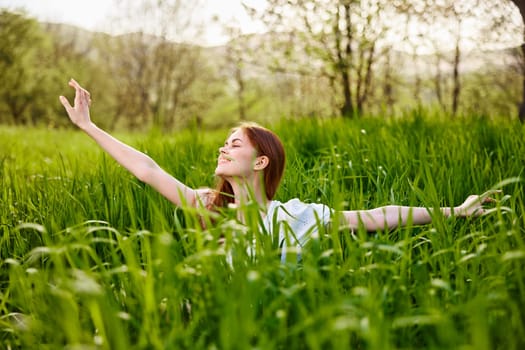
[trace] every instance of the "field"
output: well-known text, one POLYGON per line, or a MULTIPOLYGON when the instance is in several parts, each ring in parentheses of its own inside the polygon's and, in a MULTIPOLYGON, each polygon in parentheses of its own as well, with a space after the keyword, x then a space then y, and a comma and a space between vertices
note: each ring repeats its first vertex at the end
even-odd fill
MULTIPOLYGON (((467 195, 501 188, 487 215, 475 218, 448 218, 436 213, 431 224, 373 233, 331 227, 309 245, 299 261, 280 262, 272 241, 258 233, 256 221, 241 225, 228 210, 204 230, 199 223, 199 213, 188 209, 178 209, 127 173, 79 131, 0 127, 0 348, 13 349, 445 349, 525 349, 525 173, 525 126, 508 121, 495 122, 479 118, 450 121, 414 116, 399 120, 287 120, 271 126, 283 140, 287 151, 287 169, 276 199, 283 201, 296 197, 308 202, 321 202, 337 209, 363 209, 392 204, 432 207, 459 205, 467 195), (254 238, 258 244, 256 259, 248 255, 244 246, 254 238), (230 263, 225 248, 216 242, 222 235, 234 254, 230 263)), ((217 151, 228 130, 209 131, 187 130, 172 134, 119 134, 115 136, 152 156, 163 168, 193 187, 212 186, 217 151)))

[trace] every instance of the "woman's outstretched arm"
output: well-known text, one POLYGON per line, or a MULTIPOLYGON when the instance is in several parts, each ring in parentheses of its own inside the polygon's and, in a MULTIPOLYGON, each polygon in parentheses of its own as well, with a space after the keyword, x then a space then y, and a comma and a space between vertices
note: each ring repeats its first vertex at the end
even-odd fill
MULTIPOLYGON (((388 229, 393 229, 407 225, 410 222, 415 225, 429 224, 432 220, 433 208, 401 206, 391 205, 368 210, 342 211, 345 220, 344 224, 353 229, 358 228, 361 224, 369 232, 388 229)), ((483 204, 493 201, 491 195, 500 191, 488 191, 481 195, 470 195, 460 206, 448 208, 449 207, 440 208, 441 213, 446 217, 453 215, 460 217, 477 216, 484 214, 483 204)))
POLYGON ((183 204, 196 205, 196 191, 179 181, 159 167, 158 164, 145 154, 123 143, 96 126, 90 119, 89 106, 91 101, 89 92, 80 86, 75 80, 71 79, 68 84, 75 89, 74 105, 72 107, 69 102, 64 96, 60 96, 60 100, 66 110, 68 115, 72 122, 92 138, 110 155, 120 164, 134 175, 140 180, 150 185, 174 204, 179 206, 183 204))

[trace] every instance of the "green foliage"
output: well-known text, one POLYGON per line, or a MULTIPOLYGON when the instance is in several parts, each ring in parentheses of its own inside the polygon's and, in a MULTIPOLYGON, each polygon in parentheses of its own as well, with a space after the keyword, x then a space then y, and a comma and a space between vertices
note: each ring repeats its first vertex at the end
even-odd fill
POLYGON ((5 122, 23 124, 32 124, 41 106, 39 98, 35 100, 31 97, 38 96, 46 90, 42 87, 44 76, 38 67, 41 59, 46 57, 49 48, 47 38, 42 34, 36 21, 27 19, 21 15, 12 13, 2 10, 0 14, 0 35, 2 39, 0 43, 0 76, 2 76, 2 84, 0 88, 0 114, 5 118, 9 118, 5 122))
MULTIPOLYGON (((211 218, 192 209, 177 209, 147 186, 133 178, 100 151, 91 140, 80 132, 0 127, 0 342, 3 348, 49 348, 154 349, 177 348, 208 349, 337 349, 346 348, 369 349, 521 349, 525 344, 525 273, 525 205, 524 198, 525 130, 521 124, 472 118, 452 122, 416 113, 401 120, 288 120, 272 125, 287 148, 287 168, 277 199, 284 201, 294 197, 313 202, 323 202, 335 208, 369 208, 387 204, 414 205, 430 207, 457 205, 468 195, 495 187, 503 190, 487 216, 470 219, 434 217, 433 223, 371 234, 328 228, 303 251, 301 262, 280 263, 274 241, 259 232, 252 207, 244 208, 248 222, 241 226, 229 210, 211 218), (255 239, 256 259, 245 249, 255 239), (203 230, 200 219, 215 222, 203 230), (222 246, 217 243, 219 236, 227 241, 222 246), (229 264, 227 251, 234 252, 229 264)), ((192 187, 211 186, 217 150, 228 131, 204 132, 195 127, 170 136, 154 131, 146 135, 119 134, 115 136, 149 154, 164 168, 192 187)))
POLYGON ((462 91, 462 97, 465 103, 463 104, 462 113, 466 115, 482 115, 486 116, 495 115, 501 117, 510 117, 516 114, 517 107, 521 102, 521 98, 522 94, 521 87, 522 78, 519 73, 520 68, 504 70, 497 67, 491 69, 487 67, 483 72, 468 74, 463 80, 464 88, 462 91), (492 89, 479 89, 479 86, 492 86, 492 89))

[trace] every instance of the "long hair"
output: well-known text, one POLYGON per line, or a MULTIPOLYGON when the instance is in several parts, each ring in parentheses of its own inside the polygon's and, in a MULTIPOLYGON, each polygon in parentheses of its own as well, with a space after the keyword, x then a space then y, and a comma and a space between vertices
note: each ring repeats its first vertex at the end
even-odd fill
MULTIPOLYGON (((269 164, 264 168, 263 175, 265 193, 268 200, 272 200, 279 186, 285 167, 285 152, 282 143, 277 135, 273 132, 255 123, 242 123, 237 127, 232 129, 230 134, 238 130, 242 130, 248 138, 251 143, 255 148, 257 152, 257 156, 267 156, 269 160, 269 164)), ((219 177, 215 191, 210 206, 212 208, 224 207, 234 202, 233 189, 230 183, 223 178, 219 177)))

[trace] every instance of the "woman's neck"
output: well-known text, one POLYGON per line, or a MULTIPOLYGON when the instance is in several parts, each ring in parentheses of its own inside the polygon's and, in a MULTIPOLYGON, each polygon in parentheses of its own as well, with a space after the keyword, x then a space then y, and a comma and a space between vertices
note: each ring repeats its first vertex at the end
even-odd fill
POLYGON ((260 207, 265 208, 268 204, 269 201, 264 191, 258 182, 250 183, 246 181, 237 181, 229 181, 231 186, 233 190, 234 202, 237 205, 241 205, 255 201, 257 202, 260 207))

